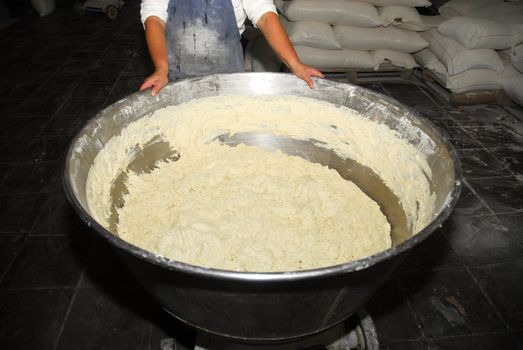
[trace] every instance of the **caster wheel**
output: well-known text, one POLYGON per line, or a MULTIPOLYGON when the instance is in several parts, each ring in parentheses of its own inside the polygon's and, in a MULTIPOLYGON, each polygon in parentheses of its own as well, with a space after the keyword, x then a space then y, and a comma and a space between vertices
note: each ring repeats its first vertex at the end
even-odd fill
POLYGON ((118 9, 114 6, 108 6, 106 9, 106 13, 107 17, 113 20, 117 18, 118 14, 118 9))
POLYGON ((86 11, 84 7, 83 8, 83 3, 78 1, 74 3, 73 7, 73 11, 75 15, 77 15, 81 16, 85 15, 86 11))

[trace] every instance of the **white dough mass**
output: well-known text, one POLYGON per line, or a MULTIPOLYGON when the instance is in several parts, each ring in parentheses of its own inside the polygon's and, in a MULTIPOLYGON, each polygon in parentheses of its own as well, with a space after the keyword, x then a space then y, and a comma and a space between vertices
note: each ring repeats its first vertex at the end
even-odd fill
POLYGON ((373 169, 399 198, 410 225, 415 230, 426 225, 433 200, 427 180, 430 170, 421 153, 388 128, 360 116, 352 110, 312 99, 286 96, 282 97, 222 96, 202 99, 163 109, 132 123, 111 139, 99 153, 88 175, 86 191, 91 216, 109 229, 113 200, 111 193, 115 179, 125 172, 127 176, 123 207, 118 209, 117 234, 123 239, 144 249, 174 260, 200 266, 229 270, 257 272, 290 271, 323 267, 344 263, 388 249, 391 245, 390 225, 377 204, 351 182, 344 179, 334 170, 301 158, 242 144, 234 147, 223 144, 215 137, 245 132, 263 133, 303 140, 314 139, 318 146, 333 150, 341 157, 349 157, 373 169), (136 147, 143 148, 153 141, 165 141, 181 155, 177 161, 158 161, 152 172, 134 172, 126 167, 136 156, 136 147), (398 161, 407 164, 400 173, 393 167, 398 161), (387 147, 394 153, 394 158, 383 150, 387 147))
POLYGON ((212 142, 198 156, 182 157, 176 162, 163 163, 158 170, 146 175, 131 174, 128 183, 129 194, 125 198, 125 205, 119 212, 118 232, 125 239, 145 249, 172 259, 202 266, 241 271, 277 271, 294 270, 339 264, 372 254, 390 247, 390 227, 378 205, 369 198, 354 184, 345 180, 335 171, 300 158, 243 145, 232 147, 212 142))

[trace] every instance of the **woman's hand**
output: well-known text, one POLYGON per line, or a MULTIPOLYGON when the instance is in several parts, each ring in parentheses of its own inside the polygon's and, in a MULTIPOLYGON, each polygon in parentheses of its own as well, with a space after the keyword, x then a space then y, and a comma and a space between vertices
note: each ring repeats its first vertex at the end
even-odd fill
POLYGON ((146 40, 151 57, 152 60, 155 67, 155 72, 146 78, 140 87, 140 91, 148 88, 152 88, 151 95, 156 96, 159 92, 168 82, 168 59, 167 46, 165 34, 165 23, 159 17, 151 16, 145 20, 145 32, 146 40))
POLYGON ((296 76, 305 81, 310 88, 315 87, 311 77, 317 77, 324 78, 323 74, 317 69, 304 65, 299 59, 281 23, 277 14, 272 12, 267 12, 257 21, 257 26, 263 34, 269 44, 280 59, 296 76))
POLYGON ((324 78, 324 75, 320 71, 315 68, 308 66, 298 61, 294 64, 289 67, 293 74, 294 74, 299 78, 305 81, 310 88, 314 88, 314 83, 312 77, 324 78))
POLYGON ((155 72, 146 78, 140 87, 140 91, 151 88, 151 95, 156 96, 163 87, 167 84, 168 80, 168 74, 167 70, 156 70, 155 72))

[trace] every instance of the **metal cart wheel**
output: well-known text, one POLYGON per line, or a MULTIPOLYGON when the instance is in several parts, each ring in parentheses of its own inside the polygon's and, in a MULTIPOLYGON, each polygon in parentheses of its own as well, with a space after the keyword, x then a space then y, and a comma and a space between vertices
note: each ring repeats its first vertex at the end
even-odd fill
POLYGON ((111 5, 107 7, 105 12, 108 17, 109 18, 113 20, 117 18, 118 14, 118 9, 114 6, 111 5))
POLYGON ((87 10, 83 7, 83 3, 79 1, 76 1, 73 6, 73 10, 74 14, 81 16, 85 15, 86 11, 87 10))

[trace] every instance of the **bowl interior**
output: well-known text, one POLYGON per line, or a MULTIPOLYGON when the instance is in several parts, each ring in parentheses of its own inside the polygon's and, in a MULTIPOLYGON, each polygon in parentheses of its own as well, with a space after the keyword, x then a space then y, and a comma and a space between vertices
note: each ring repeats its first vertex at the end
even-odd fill
MULTIPOLYGON (((426 180, 437 197, 432 215, 435 219, 454 202, 459 192, 455 190, 460 177, 455 167, 457 158, 453 149, 432 124, 392 99, 356 86, 324 80, 316 80, 316 89, 310 89, 298 79, 290 75, 269 73, 249 74, 238 74, 209 76, 182 81, 165 87, 158 96, 153 97, 146 93, 136 93, 106 108, 88 123, 73 141, 66 160, 65 185, 74 202, 90 221, 85 191, 87 176, 97 154, 111 138, 132 122, 166 106, 176 105, 201 97, 225 95, 293 95, 309 97, 352 108, 367 118, 383 124, 396 131, 423 154, 432 171, 432 178, 426 180), (406 128, 407 124, 415 126, 416 132, 412 132, 412 127, 406 128)), ((337 170, 341 176, 352 181, 378 203, 391 224, 393 247, 403 243, 416 234, 408 225, 405 214, 396 196, 371 169, 349 159, 342 159, 333 152, 315 145, 311 142, 275 136, 270 134, 241 133, 233 136, 221 134, 220 141, 233 147, 241 143, 268 149, 278 149, 289 155, 299 156, 337 170)), ((176 159, 177 155, 165 141, 152 142, 140 152, 136 159, 128 166, 132 169, 146 171, 159 159, 176 159)), ((116 208, 122 204, 122 196, 125 191, 124 178, 119 178, 113 188, 113 215, 111 219, 111 231, 116 232, 116 208)))

